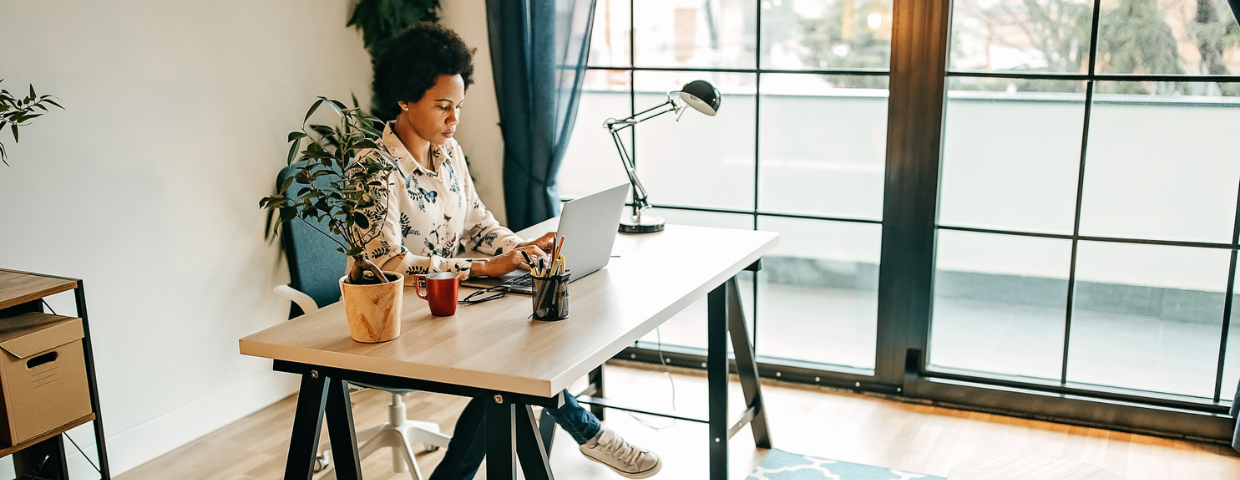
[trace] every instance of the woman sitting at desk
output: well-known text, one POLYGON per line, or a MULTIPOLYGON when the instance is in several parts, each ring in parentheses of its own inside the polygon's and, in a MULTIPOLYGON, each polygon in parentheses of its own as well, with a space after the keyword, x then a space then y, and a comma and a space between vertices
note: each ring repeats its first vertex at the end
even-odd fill
MULTIPOLYGON (((472 83, 472 51, 455 32, 429 22, 416 25, 392 40, 374 66, 374 91, 379 104, 397 107, 395 120, 386 124, 381 145, 399 164, 388 180, 389 191, 406 193, 388 195, 388 219, 380 237, 367 246, 367 256, 384 270, 405 272, 407 284, 416 281, 413 275, 441 271, 456 272, 463 276, 500 276, 518 269, 529 270, 522 258, 522 251, 537 260, 546 258, 554 232, 527 243, 499 224, 478 198, 460 146, 453 138, 466 88, 472 83), (454 258, 461 245, 492 257, 480 259, 454 258)), ((601 425, 598 419, 566 393, 563 407, 545 410, 577 441, 583 454, 629 478, 644 478, 656 474, 661 466, 660 458, 648 450, 636 447, 601 425)), ((442 461, 429 480, 472 480, 485 455, 483 402, 474 398, 463 411, 442 461)))

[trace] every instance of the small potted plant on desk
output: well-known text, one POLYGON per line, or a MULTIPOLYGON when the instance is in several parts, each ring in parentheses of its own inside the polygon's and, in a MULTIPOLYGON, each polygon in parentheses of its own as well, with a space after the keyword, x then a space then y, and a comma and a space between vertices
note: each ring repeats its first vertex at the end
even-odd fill
POLYGON ((295 173, 278 186, 276 193, 261 200, 260 206, 279 215, 273 226, 276 234, 286 222, 300 220, 338 244, 337 250, 351 258, 348 270, 340 282, 351 337, 358 342, 374 343, 392 340, 399 336, 402 304, 403 275, 397 272, 383 272, 365 256, 365 246, 378 237, 387 217, 388 177, 395 167, 395 160, 380 145, 383 122, 359 109, 354 97, 354 108, 347 108, 340 102, 319 96, 307 113, 300 130, 289 133, 288 163, 295 173), (310 118, 322 105, 327 105, 340 119, 336 125, 308 124, 310 118), (307 142, 305 149, 300 149, 303 141, 307 142))

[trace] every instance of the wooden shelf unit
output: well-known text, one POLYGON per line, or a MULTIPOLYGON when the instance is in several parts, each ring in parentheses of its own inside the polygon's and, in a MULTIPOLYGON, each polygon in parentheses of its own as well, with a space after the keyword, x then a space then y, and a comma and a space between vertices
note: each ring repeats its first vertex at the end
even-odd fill
POLYGON ((83 282, 76 279, 0 268, 0 325, 7 317, 28 312, 43 312, 43 297, 70 291, 74 292, 77 317, 81 319, 84 335, 82 342, 85 358, 92 413, 59 428, 17 445, 0 449, 0 457, 14 455, 14 464, 17 475, 21 477, 24 473, 34 473, 33 469, 44 460, 41 455, 59 456, 52 460, 55 471, 51 473, 52 477, 45 471, 39 471, 40 476, 57 480, 69 479, 62 434, 71 429, 87 423, 93 423, 96 443, 96 449, 101 480, 111 480, 109 464, 107 457, 103 425, 99 405, 98 391, 83 282))

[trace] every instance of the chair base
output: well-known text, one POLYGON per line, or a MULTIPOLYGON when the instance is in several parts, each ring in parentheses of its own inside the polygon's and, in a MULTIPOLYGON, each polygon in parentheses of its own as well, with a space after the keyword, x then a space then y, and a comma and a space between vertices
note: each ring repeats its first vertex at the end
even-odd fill
MULTIPOLYGON (((448 445, 451 437, 440 432, 438 425, 433 423, 409 420, 405 418, 406 413, 405 406, 399 394, 391 393, 392 398, 388 409, 389 421, 357 432, 359 443, 359 458, 364 458, 381 448, 393 448, 393 471, 399 473, 408 471, 412 480, 423 480, 412 446, 416 443, 422 443, 425 451, 429 452, 448 445)), ((325 469, 330 461, 325 450, 319 456, 325 469)), ((324 480, 335 479, 334 468, 324 476, 324 480)))

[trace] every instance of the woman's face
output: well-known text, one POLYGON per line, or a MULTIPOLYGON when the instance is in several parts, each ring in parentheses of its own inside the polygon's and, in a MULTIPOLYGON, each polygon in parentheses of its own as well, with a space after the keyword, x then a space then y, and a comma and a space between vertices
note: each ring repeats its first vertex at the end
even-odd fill
POLYGON ((440 75, 434 86, 427 90, 418 102, 397 102, 401 109, 398 120, 410 126, 418 136, 434 145, 441 145, 451 138, 459 121, 460 111, 465 92, 465 86, 461 75, 440 75))

